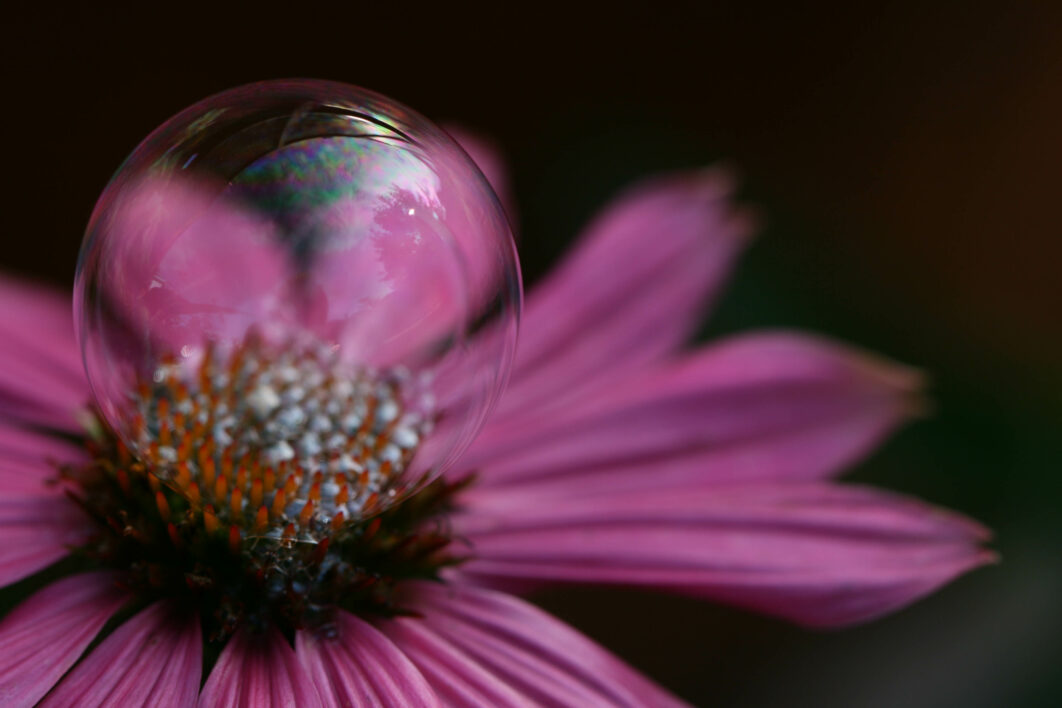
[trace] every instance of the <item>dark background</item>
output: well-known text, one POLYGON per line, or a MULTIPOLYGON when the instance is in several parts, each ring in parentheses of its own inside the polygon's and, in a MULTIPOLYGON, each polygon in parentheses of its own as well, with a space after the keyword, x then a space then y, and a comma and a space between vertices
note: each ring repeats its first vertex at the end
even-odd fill
POLYGON ((512 162, 526 276, 531 284, 559 255, 595 208, 617 188, 652 171, 725 160, 744 175, 746 201, 759 205, 767 223, 705 335, 762 325, 794 325, 826 332, 921 366, 935 378, 936 413, 906 430, 852 476, 963 510, 996 528, 1003 564, 970 575, 928 600, 877 624, 820 634, 724 608, 630 592, 589 590, 545 595, 544 604, 696 704, 724 706, 1053 706, 1062 704, 1062 584, 1059 464, 1062 459, 1062 305, 1059 195, 1062 159, 1062 4, 952 2, 810 6, 702 3, 698 8, 647 2, 636 10, 543 5, 478 7, 303 3, 228 8, 216 4, 69 10, 45 3, 4 9, 0 41, 4 69, 2 254, 0 268, 69 286, 84 225, 100 189, 134 145, 168 116, 210 93, 253 80, 299 76, 342 80, 384 92, 439 120, 455 121, 493 136, 512 162))

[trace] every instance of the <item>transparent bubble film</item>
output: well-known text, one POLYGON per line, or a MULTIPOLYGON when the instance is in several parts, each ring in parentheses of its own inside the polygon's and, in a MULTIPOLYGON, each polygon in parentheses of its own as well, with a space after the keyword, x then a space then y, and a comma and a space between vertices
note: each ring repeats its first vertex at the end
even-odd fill
POLYGON ((326 529, 375 514, 443 473, 471 441, 504 385, 514 351, 521 295, 519 270, 508 224, 496 197, 470 159, 443 131, 399 103, 355 87, 316 80, 259 83, 218 94, 178 114, 143 141, 119 169, 95 207, 81 251, 74 294, 78 337, 98 410, 123 443, 150 472, 194 503, 208 503, 257 535, 318 540, 326 529))

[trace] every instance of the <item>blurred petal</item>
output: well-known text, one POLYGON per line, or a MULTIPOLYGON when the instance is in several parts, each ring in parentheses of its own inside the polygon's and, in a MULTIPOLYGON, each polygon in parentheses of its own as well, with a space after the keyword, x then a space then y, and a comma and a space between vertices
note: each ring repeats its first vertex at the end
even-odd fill
POLYGON ((446 131, 466 152, 484 175, 505 209, 511 225, 515 226, 516 217, 515 206, 511 191, 508 169, 497 145, 489 138, 455 125, 445 125, 446 131))
POLYGON ((528 295, 512 382, 495 415, 500 417, 524 414, 548 402, 556 407, 579 388, 605 375, 642 366, 678 348, 698 325, 709 300, 719 288, 751 230, 750 218, 730 206, 728 179, 720 172, 706 171, 654 180, 625 194, 590 226, 589 230, 565 261, 528 295))
POLYGON ((466 513, 454 520, 456 530, 471 541, 476 555, 461 571, 485 579, 504 580, 598 582, 657 587, 724 601, 810 625, 840 625, 868 620, 908 604, 964 572, 992 560, 993 554, 978 548, 989 532, 964 517, 905 498, 870 489, 817 482, 780 484, 718 485, 611 493, 565 499, 554 486, 537 494, 532 485, 517 489, 474 490, 468 494, 466 513))
POLYGON ((73 670, 45 700, 42 705, 62 707, 91 706, 125 708, 164 706, 175 708, 195 706, 200 682, 202 655, 202 640, 198 617, 179 612, 166 603, 156 603, 126 622, 110 635, 79 664, 73 670))
POLYGON ((88 460, 87 453, 81 448, 60 438, 40 433, 24 428, 0 423, 0 460, 39 464, 43 462, 63 464, 80 463, 88 460))
POLYGON ((831 475, 870 451, 915 409, 922 378, 914 371, 864 355, 829 342, 798 334, 770 332, 735 337, 712 345, 675 362, 607 382, 547 417, 492 425, 483 432, 461 462, 466 469, 482 469, 484 485, 552 477, 573 490, 582 484, 590 494, 598 487, 654 487, 705 480, 806 479, 831 475))
POLYGON ((683 704, 600 647, 551 616, 516 598, 488 590, 462 586, 416 583, 409 601, 424 617, 381 621, 382 628, 421 670, 443 700, 449 705, 531 706, 677 706, 683 704))
POLYGON ((264 706, 291 708, 312 708, 322 706, 321 701, 309 675, 299 662, 293 650, 278 630, 270 629, 262 636, 246 630, 240 630, 231 638, 221 654, 202 690, 198 706, 206 707, 257 708, 264 706))
POLYGON ((33 574, 67 555, 70 547, 84 543, 93 531, 90 521, 78 507, 65 496, 65 488, 59 483, 56 463, 84 461, 85 453, 47 436, 0 424, 0 536, 4 541, 0 546, 0 585, 6 585, 33 574))
POLYGON ((310 632, 301 631, 296 634, 296 652, 319 691, 325 708, 338 708, 344 706, 439 706, 439 702, 428 683, 406 656, 381 632, 357 617, 341 610, 337 618, 337 635, 333 637, 319 637, 310 632))
POLYGON ((0 538, 4 539, 0 547, 0 585, 7 585, 35 573, 69 554, 70 548, 87 541, 93 530, 89 520, 80 509, 60 492, 42 489, 36 493, 15 489, 8 485, 0 485, 0 538))
POLYGON ((0 702, 9 707, 32 706, 44 696, 76 661, 104 625, 128 597, 116 587, 114 575, 105 571, 73 576, 54 583, 30 597, 0 622, 0 702))
POLYGON ((17 281, 5 276, 0 278, 0 309, 5 314, 0 320, 0 417, 70 430, 78 429, 74 414, 91 398, 83 372, 80 354, 74 335, 71 305, 69 297, 42 286, 17 281))

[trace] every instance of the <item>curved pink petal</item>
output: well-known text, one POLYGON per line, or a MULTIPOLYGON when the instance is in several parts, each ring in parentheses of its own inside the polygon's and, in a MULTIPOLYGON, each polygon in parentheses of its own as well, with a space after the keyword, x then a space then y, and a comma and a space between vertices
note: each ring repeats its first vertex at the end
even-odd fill
POLYGON ((77 665, 47 697, 41 705, 60 707, 90 706, 124 708, 163 706, 178 708, 195 706, 200 682, 202 655, 202 639, 198 618, 160 602, 147 608, 123 624, 77 665))
POLYGON ((832 474, 868 452, 915 410, 921 381, 919 374, 894 364, 878 361, 833 343, 794 333, 767 332, 736 337, 719 342, 671 363, 608 381, 549 415, 495 424, 485 429, 461 462, 465 468, 483 470, 483 484, 505 484, 551 477, 574 493, 581 485, 588 494, 599 488, 662 486, 707 480, 808 479, 832 474))
POLYGON ((408 602, 424 616, 379 622, 385 633, 412 659, 445 702, 454 705, 526 706, 531 705, 572 706, 678 706, 683 704, 594 643, 551 616, 517 598, 489 590, 457 585, 441 585, 423 582, 415 584, 408 602))
POLYGON ((395 706, 424 707, 441 705, 425 679, 405 655, 381 632, 362 620, 342 610, 338 615, 335 637, 316 636, 311 632, 301 631, 296 634, 296 652, 317 688, 325 708, 339 708, 345 706, 395 706))
POLYGON ((263 635, 241 628, 230 640, 222 652, 203 688, 198 706, 208 707, 257 708, 264 705, 279 708, 312 708, 322 706, 321 701, 310 677, 281 633, 275 629, 267 630, 263 635))
POLYGON ((0 321, 0 416, 40 425, 77 430, 75 412, 89 401, 90 396, 74 334, 70 298, 46 287, 22 282, 3 276, 0 280, 0 309, 5 314, 0 321))
POLYGON ((700 321, 708 301, 719 288, 751 230, 750 217, 730 207, 728 178, 717 172, 705 171, 655 179, 624 194, 592 224, 568 258, 527 296, 520 342, 510 387, 500 403, 497 417, 518 416, 550 402, 555 406, 587 384, 607 374, 642 366, 671 352, 684 342, 700 321))
POLYGON ((381 622, 381 628, 389 637, 414 663, 446 705, 525 706, 529 703, 516 689, 497 677, 474 657, 459 650, 421 621, 412 619, 400 620, 381 622))
POLYGON ((724 601, 811 625, 839 625, 867 620, 907 605, 966 571, 992 560, 994 555, 978 548, 989 532, 964 517, 908 499, 875 490, 817 482, 732 485, 707 484, 653 491, 648 489, 566 498, 553 486, 536 494, 532 485, 519 489, 472 490, 467 496, 467 512, 454 521, 456 530, 470 540, 476 557, 460 570, 473 576, 491 580, 599 582, 656 587, 724 601))
POLYGON ((127 595, 116 587, 114 573, 99 572, 73 576, 54 583, 30 597, 0 622, 0 704, 14 708, 33 705, 42 698, 77 660, 107 621, 126 600, 127 595))

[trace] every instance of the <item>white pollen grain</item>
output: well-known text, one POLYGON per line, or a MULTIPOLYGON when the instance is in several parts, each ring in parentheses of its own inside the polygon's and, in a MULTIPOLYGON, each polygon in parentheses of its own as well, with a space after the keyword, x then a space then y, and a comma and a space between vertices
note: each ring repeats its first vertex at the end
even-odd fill
POLYGON ((266 457, 274 464, 295 458, 295 451, 288 442, 284 440, 280 440, 266 450, 266 457))
POLYGON ((352 414, 346 416, 340 421, 341 430, 348 435, 355 433, 360 427, 363 421, 362 417, 352 413, 352 414))
POLYGON ((413 429, 409 427, 402 426, 395 429, 392 434, 392 439, 394 443, 403 448, 408 449, 415 447, 419 442, 419 437, 413 429))
POLYGON ((300 407, 294 406, 283 408, 276 418, 278 423, 288 430, 293 431, 302 426, 306 419, 306 414, 300 407))
POLYGON ((282 399, 285 404, 290 406, 299 402, 305 397, 306 391, 302 386, 296 385, 292 385, 284 390, 281 396, 282 399))
POLYGON ((245 400, 258 419, 262 420, 269 416, 281 403, 281 398, 271 386, 259 384, 245 400))
POLYGON ((399 413, 398 405, 393 400, 387 399, 377 407, 375 415, 377 422, 389 423, 396 419, 399 413))
POLYGON ((316 456, 323 450, 318 436, 311 432, 307 432, 299 439, 298 444, 300 455, 307 457, 316 456))
POLYGON ((401 450, 396 445, 388 443, 390 444, 385 445, 379 456, 381 460, 391 462, 393 466, 400 461, 402 456, 401 450))

